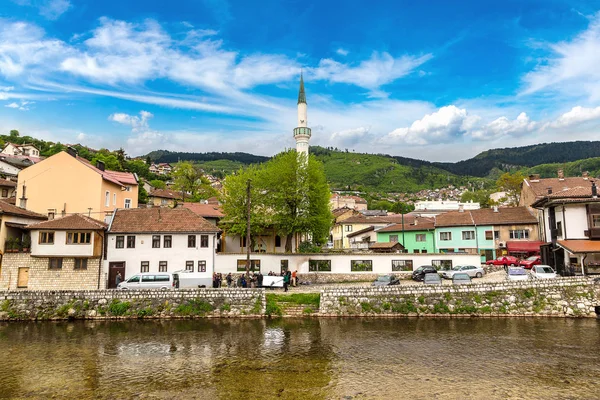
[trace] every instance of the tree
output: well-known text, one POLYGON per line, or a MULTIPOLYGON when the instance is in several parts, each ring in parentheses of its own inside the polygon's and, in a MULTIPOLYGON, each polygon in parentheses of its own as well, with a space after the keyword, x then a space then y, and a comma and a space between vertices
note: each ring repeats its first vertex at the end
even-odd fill
POLYGON ((148 167, 152 164, 152 161, 150 157, 148 155, 146 158, 146 163, 148 167))
POLYGON ((413 204, 409 204, 404 202, 399 201, 395 203, 394 203, 391 209, 392 212, 400 214, 406 214, 415 210, 415 206, 413 204))
POLYGON ((521 186, 524 180, 524 177, 520 171, 518 171, 512 174, 509 172, 503 173, 500 177, 496 182, 498 189, 507 193, 506 197, 509 205, 513 206, 517 206, 520 198, 521 186))
POLYGON ((149 178, 150 176, 149 170, 149 166, 145 162, 141 160, 128 160, 130 161, 125 160, 123 165, 124 169, 130 172, 135 173, 140 177, 149 178))
POLYGON ((101 161, 104 162, 105 168, 106 170, 122 171, 123 170, 116 155, 105 149, 102 149, 95 154, 91 160, 92 165, 96 165, 97 161, 101 161))
POLYGON ((474 202, 479 203, 482 208, 488 208, 496 203, 489 197, 494 190, 476 190, 474 191, 468 191, 462 194, 461 198, 461 202, 470 202, 470 201, 474 202))
POLYGON ((210 184, 206 178, 204 178, 202 170, 191 162, 186 161, 176 163, 172 174, 174 182, 174 189, 182 192, 182 198, 185 202, 185 194, 189 194, 192 201, 197 201, 200 199, 206 199, 217 194, 217 193, 210 185, 210 184))
POLYGON ((138 186, 138 201, 141 203, 147 203, 148 198, 148 194, 144 187, 145 186, 141 184, 139 185, 138 186))
POLYGON ((164 189, 166 188, 166 184, 164 181, 156 179, 149 181, 149 184, 153 187, 157 189, 164 189))
POLYGON ((12 139, 16 139, 20 137, 20 134, 18 130, 10 130, 9 135, 11 140, 12 139))

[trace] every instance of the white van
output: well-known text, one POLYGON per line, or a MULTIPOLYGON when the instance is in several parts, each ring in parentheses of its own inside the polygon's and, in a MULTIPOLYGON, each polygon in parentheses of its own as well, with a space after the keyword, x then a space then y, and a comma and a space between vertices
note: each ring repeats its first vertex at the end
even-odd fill
POLYGON ((174 274, 168 273, 141 273, 132 276, 128 279, 120 283, 117 287, 117 289, 126 290, 153 289, 169 290, 174 288, 175 284, 174 274))
POLYGON ((212 276, 206 272, 202 273, 193 272, 185 270, 181 270, 173 273, 174 287, 183 289, 186 288, 212 288, 212 276))

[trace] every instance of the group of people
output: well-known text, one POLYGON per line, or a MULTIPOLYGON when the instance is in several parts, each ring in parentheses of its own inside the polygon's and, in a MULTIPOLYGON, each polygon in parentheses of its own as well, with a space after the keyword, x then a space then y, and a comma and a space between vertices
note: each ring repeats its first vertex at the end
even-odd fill
MULTIPOLYGON (((223 287, 232 288, 255 288, 263 286, 263 275, 260 271, 257 273, 251 272, 247 277, 245 273, 240 274, 236 276, 231 273, 227 274, 224 279, 222 273, 213 273, 213 288, 219 288, 223 287)), ((283 271, 278 275, 283 277, 283 283, 284 291, 288 291, 288 286, 297 286, 298 282, 297 271, 283 271)), ((275 272, 270 271, 267 276, 278 276, 275 272)))

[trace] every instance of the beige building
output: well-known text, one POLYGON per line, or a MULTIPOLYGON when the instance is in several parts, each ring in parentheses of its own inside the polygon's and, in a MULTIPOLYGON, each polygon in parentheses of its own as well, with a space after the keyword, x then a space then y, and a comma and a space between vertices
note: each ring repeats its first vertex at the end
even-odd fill
POLYGON ((335 193, 332 193, 330 200, 330 206, 332 210, 342 208, 348 208, 358 210, 358 211, 367 210, 368 206, 366 200, 358 196, 348 195, 346 196, 335 193))
POLYGON ((18 177, 17 194, 17 205, 27 209, 50 217, 71 214, 84 214, 99 220, 103 220, 117 208, 138 208, 138 184, 137 177, 131 173, 106 170, 100 161, 95 167, 87 160, 78 156, 74 149, 70 148, 67 152, 61 152, 46 159, 20 172, 18 177))
POLYGON ((0 153, 10 155, 23 156, 40 157, 40 153, 39 149, 32 144, 15 144, 8 141, 5 146, 0 153))
POLYGON ((0 199, 6 199, 10 198, 15 197, 17 184, 13 181, 4 179, 0 179, 0 199))
POLYGON ((165 207, 172 207, 176 206, 178 202, 182 200, 181 192, 176 191, 169 189, 155 189, 148 193, 148 206, 165 207))

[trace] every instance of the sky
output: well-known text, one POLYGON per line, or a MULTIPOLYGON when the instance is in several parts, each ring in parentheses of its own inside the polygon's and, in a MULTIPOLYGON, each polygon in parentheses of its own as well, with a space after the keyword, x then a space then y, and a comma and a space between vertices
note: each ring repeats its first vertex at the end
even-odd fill
POLYGON ((94 148, 125 149, 132 157, 160 149, 191 152, 238 151, 269 156, 296 145, 291 132, 297 124, 296 107, 301 70, 304 76, 308 108, 308 124, 312 129, 311 144, 359 152, 390 154, 433 161, 456 161, 470 158, 487 149, 576 140, 600 140, 600 0, 403 1, 215 0, 100 0, 1 0, 0 5, 0 132, 18 129, 22 134, 63 143, 80 143, 94 148))

